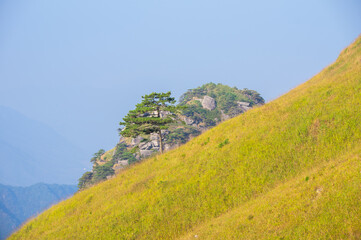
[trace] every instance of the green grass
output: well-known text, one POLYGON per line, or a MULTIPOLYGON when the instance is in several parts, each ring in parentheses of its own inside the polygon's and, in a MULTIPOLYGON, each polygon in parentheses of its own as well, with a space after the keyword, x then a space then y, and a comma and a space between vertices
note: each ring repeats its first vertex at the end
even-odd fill
POLYGON ((161 239, 194 238, 195 234, 200 239, 329 239, 360 238, 361 228, 360 180, 361 124, 361 37, 342 52, 336 62, 308 81, 278 99, 225 122, 197 137, 179 148, 137 164, 111 179, 79 193, 70 199, 54 206, 26 224, 9 239, 161 239))

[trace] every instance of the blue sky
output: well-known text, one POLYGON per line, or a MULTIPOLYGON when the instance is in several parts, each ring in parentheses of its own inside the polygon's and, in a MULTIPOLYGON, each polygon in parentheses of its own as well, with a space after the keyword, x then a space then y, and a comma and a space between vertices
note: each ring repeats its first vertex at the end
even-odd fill
POLYGON ((284 1, 238 1, 222 0, 142 1, 38 0, 26 1, 0 0, 0 104, 14 109, 31 118, 47 124, 91 155, 101 148, 109 149, 116 144, 118 138, 117 127, 122 117, 140 101, 142 95, 155 91, 171 91, 177 98, 188 89, 210 82, 220 83, 257 90, 268 101, 274 99, 301 83, 307 80, 336 59, 340 51, 354 40, 361 32, 361 2, 356 0, 284 1))

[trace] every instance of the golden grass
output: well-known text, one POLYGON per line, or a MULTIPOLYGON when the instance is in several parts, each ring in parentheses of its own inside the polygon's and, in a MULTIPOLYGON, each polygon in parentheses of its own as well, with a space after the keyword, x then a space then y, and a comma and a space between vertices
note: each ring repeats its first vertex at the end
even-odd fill
POLYGON ((165 154, 156 156, 122 172, 114 178, 79 193, 70 199, 56 205, 29 222, 9 239, 164 239, 191 238, 226 239, 244 239, 345 238, 358 238, 361 231, 360 179, 361 121, 361 37, 343 51, 336 62, 308 81, 276 100, 261 107, 255 108, 240 116, 229 120, 195 138, 186 144, 165 154))
POLYGON ((243 204, 229 212, 202 225, 193 230, 181 239, 192 239, 196 236, 200 239, 321 239, 361 239, 361 208, 360 204, 361 200, 360 188, 361 184, 360 174, 361 170, 361 153, 360 148, 357 152, 345 155, 303 173, 293 179, 279 185, 267 193, 262 195, 243 204))

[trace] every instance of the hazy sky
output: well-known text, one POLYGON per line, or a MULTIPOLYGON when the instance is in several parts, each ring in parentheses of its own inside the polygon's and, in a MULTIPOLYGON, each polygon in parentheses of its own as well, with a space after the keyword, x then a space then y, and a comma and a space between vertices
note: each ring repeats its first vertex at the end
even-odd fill
POLYGON ((109 149, 116 144, 118 137, 117 129, 119 121, 140 100, 142 95, 155 91, 172 91, 177 98, 188 89, 210 82, 220 83, 257 90, 268 102, 310 78, 336 59, 340 51, 354 40, 361 32, 361 2, 357 0, 252 1, 230 0, 215 1, 211 0, 146 1, 128 0, 109 1, 71 0, 0 0, 0 105, 8 106, 31 118, 48 124, 65 137, 91 154, 102 148, 109 149))

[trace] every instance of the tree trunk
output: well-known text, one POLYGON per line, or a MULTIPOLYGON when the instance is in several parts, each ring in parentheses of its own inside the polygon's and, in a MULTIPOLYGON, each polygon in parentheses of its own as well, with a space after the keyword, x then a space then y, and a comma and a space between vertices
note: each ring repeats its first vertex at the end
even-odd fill
MULTIPOLYGON (((160 149, 161 155, 163 152, 163 142, 161 130, 159 130, 159 137, 160 149)), ((161 108, 157 107, 157 117, 160 118, 160 109, 161 108)))
POLYGON ((163 141, 162 137, 161 130, 159 130, 159 138, 160 148, 160 152, 163 153, 163 141))

